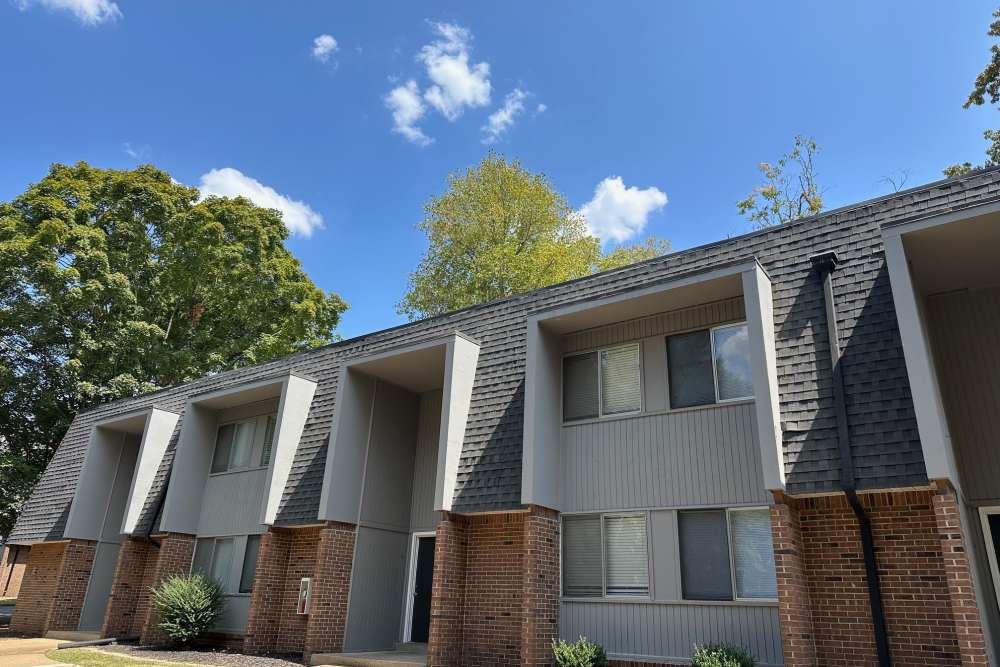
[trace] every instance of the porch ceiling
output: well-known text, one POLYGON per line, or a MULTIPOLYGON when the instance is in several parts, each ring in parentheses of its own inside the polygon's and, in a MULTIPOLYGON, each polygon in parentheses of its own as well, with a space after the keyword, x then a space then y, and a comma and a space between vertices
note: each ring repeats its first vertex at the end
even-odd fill
POLYGON ((903 241, 914 284, 920 293, 927 295, 963 289, 1000 285, 1000 270, 998 266, 1000 255, 1000 212, 978 217, 916 230, 903 235, 903 241))

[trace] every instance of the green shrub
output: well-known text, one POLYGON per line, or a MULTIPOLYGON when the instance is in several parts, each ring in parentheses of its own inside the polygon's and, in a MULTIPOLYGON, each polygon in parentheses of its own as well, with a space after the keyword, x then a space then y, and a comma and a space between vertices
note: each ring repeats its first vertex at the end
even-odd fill
POLYGON ((557 667, 607 667, 608 663, 604 649, 601 645, 591 642, 585 637, 581 636, 575 643, 569 643, 564 640, 554 641, 552 646, 557 667))
POLYGON ((755 667, 754 658, 744 650, 722 644, 711 644, 702 646, 696 646, 692 662, 693 667, 755 667))
POLYGON ((174 645, 186 646, 212 628, 223 608, 224 600, 220 585, 215 581, 199 573, 188 576, 175 576, 163 582, 158 588, 153 590, 153 603, 158 619, 158 626, 174 645))

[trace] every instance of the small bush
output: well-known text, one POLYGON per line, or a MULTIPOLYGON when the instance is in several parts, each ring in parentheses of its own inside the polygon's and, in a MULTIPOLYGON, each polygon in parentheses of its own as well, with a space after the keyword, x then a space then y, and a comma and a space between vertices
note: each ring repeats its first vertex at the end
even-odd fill
POLYGON ((712 644, 703 646, 696 646, 692 662, 693 667, 755 667, 754 658, 744 650, 721 644, 712 644))
POLYGON ((554 641, 552 646, 557 667, 607 667, 608 663, 604 649, 601 645, 591 642, 585 637, 581 636, 575 643, 569 643, 564 640, 554 641))
POLYGON ((222 591, 218 583, 202 574, 197 573, 189 576, 175 576, 163 582, 159 588, 153 590, 153 604, 157 614, 159 627, 174 645, 187 646, 213 627, 222 610, 224 602, 222 591))

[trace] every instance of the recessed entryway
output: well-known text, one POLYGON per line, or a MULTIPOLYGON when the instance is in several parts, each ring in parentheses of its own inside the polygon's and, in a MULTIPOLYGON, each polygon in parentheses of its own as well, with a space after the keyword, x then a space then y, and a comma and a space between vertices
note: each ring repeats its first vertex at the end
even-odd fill
POLYGON ((435 543, 434 533, 414 533, 411 547, 406 624, 403 641, 419 643, 426 643, 429 637, 434 561, 435 543))

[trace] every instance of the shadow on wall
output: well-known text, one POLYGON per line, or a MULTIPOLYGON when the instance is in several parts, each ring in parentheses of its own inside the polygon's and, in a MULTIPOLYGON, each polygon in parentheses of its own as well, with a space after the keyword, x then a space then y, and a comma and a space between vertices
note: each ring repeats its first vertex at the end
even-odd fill
MULTIPOLYGON (((878 273, 867 281, 855 274, 869 270, 873 260, 854 262, 841 255, 842 263, 833 275, 852 456, 859 489, 889 486, 923 485, 927 483, 892 298, 887 266, 881 262, 878 273), (844 285, 864 285, 868 289, 845 293, 844 285)), ((793 494, 838 489, 840 477, 836 419, 826 318, 822 284, 808 261, 797 266, 803 278, 793 286, 795 299, 776 332, 781 385, 785 390, 780 403, 788 492, 793 494)))

